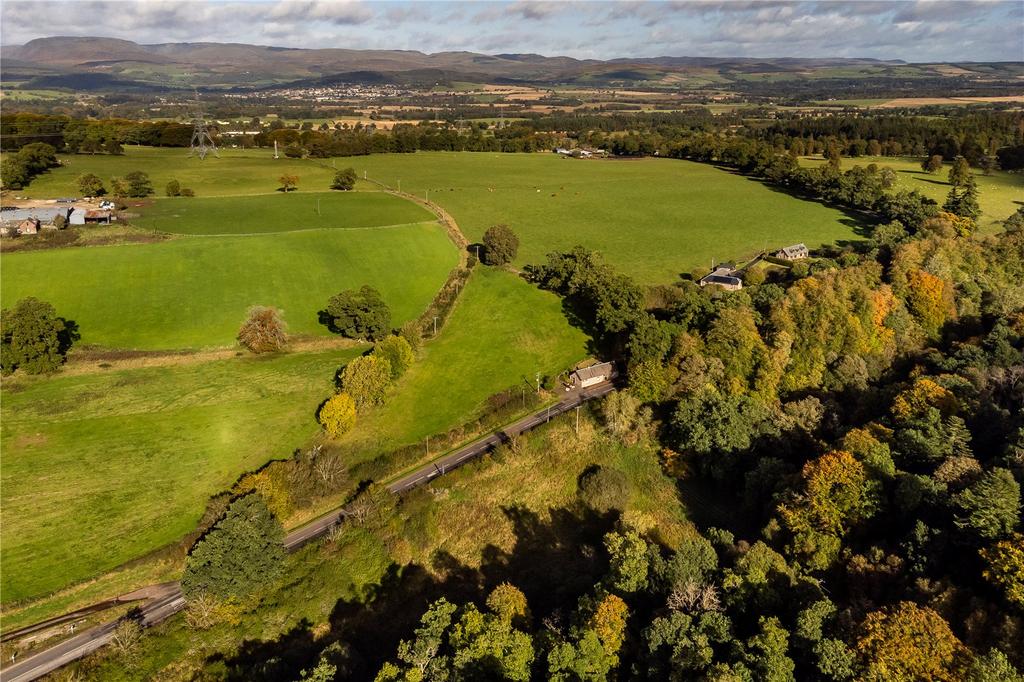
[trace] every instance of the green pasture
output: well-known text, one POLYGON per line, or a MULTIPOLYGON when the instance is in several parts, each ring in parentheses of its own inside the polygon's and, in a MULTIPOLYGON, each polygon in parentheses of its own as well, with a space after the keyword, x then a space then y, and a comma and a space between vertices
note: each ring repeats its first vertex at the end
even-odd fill
POLYGON ((63 249, 5 254, 0 259, 0 300, 5 308, 27 295, 53 303, 60 315, 79 323, 82 344, 138 349, 176 349, 231 345, 251 305, 269 305, 281 308, 293 334, 327 334, 316 316, 332 294, 368 283, 378 288, 392 309, 395 325, 422 313, 458 258, 442 227, 432 222, 397 227, 365 230, 321 230, 228 237, 186 237, 158 243, 63 249))
MULTIPOLYGON (((17 192, 19 196, 34 198, 53 198, 80 195, 76 179, 82 174, 93 173, 100 177, 109 188, 110 179, 135 171, 143 171, 149 175, 157 196, 163 195, 166 183, 176 178, 182 186, 193 189, 198 197, 273 193, 280 187, 279 178, 284 174, 298 176, 298 191, 328 191, 336 171, 329 162, 313 159, 290 159, 283 156, 275 161, 272 149, 253 149, 249 150, 221 149, 218 156, 209 155, 204 159, 189 156, 189 150, 182 148, 157 148, 126 145, 124 155, 58 154, 62 165, 39 176, 26 188, 17 192)), ((337 164, 340 169, 351 165, 343 160, 337 164)))
POLYGON ((812 247, 837 240, 858 238, 857 220, 836 209, 794 198, 763 183, 704 164, 668 159, 606 160, 573 160, 550 154, 519 154, 422 152, 402 155, 373 155, 338 162, 351 163, 361 178, 365 170, 370 178, 425 196, 451 212, 470 241, 479 240, 490 225, 506 222, 522 240, 517 265, 540 262, 549 251, 569 249, 578 243, 601 252, 614 265, 645 283, 667 283, 698 266, 709 266, 712 260, 738 259, 761 250, 803 241, 812 247))
POLYGON ((444 432, 469 420, 489 396, 519 383, 532 385, 537 372, 546 375, 560 372, 585 356, 587 336, 567 323, 559 297, 538 289, 510 273, 480 267, 468 282, 455 310, 437 339, 426 344, 417 363, 400 380, 386 405, 360 416, 357 427, 344 441, 361 460, 399 446, 420 441, 428 435, 444 432))
POLYGON ((242 474, 274 458, 287 457, 315 430, 314 413, 321 399, 330 393, 335 369, 362 349, 259 357, 247 356, 192 364, 104 371, 89 374, 5 380, 0 444, 3 450, 2 485, 2 598, 5 603, 39 595, 104 571, 183 536, 194 528, 209 496, 226 489, 242 474))
MULTIPOLYGON (((1024 202, 1024 175, 997 171, 987 176, 975 169, 974 174, 979 190, 979 203, 982 210, 978 225, 985 231, 997 232, 1001 222, 1014 213, 1024 202)), ((921 169, 920 159, 911 157, 865 157, 843 158, 841 162, 844 171, 856 165, 865 166, 875 162, 879 167, 888 166, 897 172, 897 189, 914 189, 943 205, 951 187, 947 180, 951 163, 945 164, 942 170, 932 175, 921 169)), ((809 166, 824 165, 825 159, 818 157, 806 157, 800 159, 801 164, 809 166)))
POLYGON ((383 192, 349 192, 293 193, 275 195, 207 198, 171 198, 159 199, 140 209, 140 217, 132 220, 133 224, 170 233, 211 235, 265 233, 324 228, 354 228, 402 225, 429 221, 435 219, 431 213, 417 204, 383 192))

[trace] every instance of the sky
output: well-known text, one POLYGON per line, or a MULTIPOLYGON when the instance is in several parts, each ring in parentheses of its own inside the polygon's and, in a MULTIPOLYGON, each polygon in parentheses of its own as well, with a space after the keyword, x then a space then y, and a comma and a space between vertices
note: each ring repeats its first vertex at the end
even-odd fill
POLYGON ((669 2, 562 0, 479 2, 320 0, 61 0, 1 0, 0 5, 0 44, 9 45, 52 35, 102 36, 127 39, 140 43, 191 42, 233 42, 290 47, 338 47, 356 49, 408 49, 430 53, 461 50, 494 54, 513 52, 600 59, 665 56, 770 57, 866 57, 917 62, 940 61, 1024 61, 1024 0, 834 0, 830 1, 714 0, 669 2))

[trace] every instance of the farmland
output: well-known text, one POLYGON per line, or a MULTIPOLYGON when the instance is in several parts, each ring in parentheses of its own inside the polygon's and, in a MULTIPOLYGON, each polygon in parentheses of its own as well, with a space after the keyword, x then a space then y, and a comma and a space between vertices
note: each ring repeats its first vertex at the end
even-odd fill
POLYGON ((709 265, 712 259, 736 258, 769 247, 802 241, 812 247, 839 239, 857 239, 857 221, 838 210, 788 196, 761 183, 707 165, 677 160, 649 159, 627 160, 570 160, 552 154, 420 153, 409 155, 376 155, 350 160, 361 178, 365 169, 369 177, 395 187, 400 179, 402 190, 426 196, 451 212, 470 241, 479 240, 490 225, 506 222, 521 238, 517 265, 540 262, 548 252, 580 244, 603 253, 610 262, 644 283, 667 283, 695 267, 709 265))
POLYGON ((4 532, 2 589, 4 603, 41 594, 110 568, 178 538, 194 528, 208 497, 229 487, 239 475, 273 458, 286 457, 312 434, 317 404, 330 392, 334 369, 361 351, 357 348, 262 358, 240 357, 191 364, 103 370, 45 378, 20 378, 4 381, 4 416, 0 437, 4 454, 2 511, 4 532))
POLYGON ((231 345, 248 307, 257 304, 281 307, 293 334, 327 334, 316 318, 330 296, 344 289, 369 283, 380 290, 391 307, 397 325, 421 313, 458 259, 442 228, 433 222, 376 230, 322 230, 212 238, 188 237, 157 243, 18 253, 3 255, 2 300, 5 307, 30 294, 54 304, 60 314, 79 323, 83 343, 119 348, 146 349, 194 348, 231 345))
POLYGON ((157 199, 140 210, 141 216, 132 221, 139 226, 170 233, 208 235, 266 233, 313 229, 346 229, 403 225, 429 221, 434 218, 427 210, 413 203, 382 192, 304 193, 238 197, 157 199))
POLYGON ((189 156, 186 149, 126 146, 124 155, 59 155, 63 165, 40 176, 18 194, 32 198, 49 198, 79 195, 76 178, 85 173, 94 173, 106 183, 113 177, 121 177, 134 170, 148 173, 155 189, 160 193, 170 179, 177 179, 183 187, 192 188, 198 197, 274 193, 280 186, 279 177, 286 174, 298 176, 298 191, 328 190, 336 170, 323 162, 282 157, 275 160, 271 149, 240 150, 226 149, 203 160, 189 156))
MULTIPOLYGON (((976 170, 974 174, 979 190, 979 202, 982 212, 978 222, 983 231, 990 232, 998 230, 1000 223, 1016 211, 1024 199, 1024 176, 996 170, 987 176, 976 170)), ((859 157, 841 159, 842 169, 846 170, 856 165, 865 166, 872 163, 890 167, 897 172, 896 189, 916 190, 942 205, 951 187, 947 180, 948 170, 952 164, 946 164, 940 172, 933 174, 926 173, 921 168, 919 159, 904 157, 859 157)), ((802 158, 801 163, 810 166, 822 165, 826 160, 819 158, 802 158)))
POLYGON ((488 396, 517 384, 530 384, 538 371, 543 375, 559 372, 585 356, 586 337, 582 332, 569 326, 556 296, 539 290, 508 273, 481 268, 474 273, 449 321, 438 338, 425 346, 421 358, 400 381, 389 403, 366 414, 343 443, 355 452, 354 458, 363 459, 387 449, 414 442, 463 423, 474 415, 488 396))

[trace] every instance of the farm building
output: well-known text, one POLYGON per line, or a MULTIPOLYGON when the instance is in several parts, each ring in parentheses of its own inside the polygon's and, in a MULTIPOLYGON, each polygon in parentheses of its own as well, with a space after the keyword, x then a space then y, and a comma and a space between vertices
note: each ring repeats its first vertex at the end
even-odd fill
POLYGON ((609 380, 615 376, 614 364, 610 362, 606 362, 575 370, 570 376, 570 386, 584 388, 609 380))
POLYGON ((700 279, 699 283, 701 287, 709 285, 715 285, 720 286, 728 290, 737 290, 742 289, 742 280, 730 264, 725 266, 720 266, 711 273, 700 279))
POLYGON ((41 225, 39 218, 26 218, 17 225, 17 233, 23 235, 33 235, 39 232, 41 225))
POLYGON ((797 244, 785 247, 776 253, 774 257, 789 261, 794 261, 803 259, 809 257, 809 251, 804 243, 797 244))
POLYGON ((112 220, 112 212, 108 210, 88 210, 80 208, 74 208, 70 213, 68 219, 70 225, 103 224, 109 224, 112 220))

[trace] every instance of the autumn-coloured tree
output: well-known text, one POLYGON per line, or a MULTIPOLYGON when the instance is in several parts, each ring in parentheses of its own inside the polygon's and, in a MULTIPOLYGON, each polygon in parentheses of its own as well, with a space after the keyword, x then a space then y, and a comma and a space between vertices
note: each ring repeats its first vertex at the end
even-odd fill
POLYGON ((280 184, 280 189, 286 193, 296 188, 299 181, 299 176, 288 174, 284 174, 277 179, 280 184))
POLYGON ((837 558, 842 538, 852 524, 871 516, 875 508, 874 487, 865 472, 864 466, 847 451, 834 451, 807 463, 802 470, 803 490, 779 507, 780 516, 793 537, 789 550, 805 561, 809 568, 820 570, 827 568, 837 558))
POLYGON ((602 599, 588 622, 587 627, 595 632, 608 655, 614 655, 618 653, 625 639, 626 621, 628 617, 628 607, 621 598, 610 593, 602 599))
POLYGON ((344 391, 354 400, 357 409, 362 409, 369 406, 383 404, 387 389, 391 384, 391 373, 390 362, 385 358, 372 355, 358 357, 346 365, 342 373, 341 381, 344 391))
POLYGON ((932 609, 920 607, 911 602, 902 602, 897 606, 870 613, 863 622, 856 646, 856 650, 865 668, 863 679, 870 682, 890 682, 953 681, 959 679, 958 672, 965 649, 942 617, 932 609))
POLYGON ((319 411, 319 421, 329 436, 335 438, 342 436, 353 428, 356 422, 356 402, 347 392, 339 392, 326 401, 319 411))
POLYGON ((486 600, 487 607, 501 619, 518 626, 528 625, 530 620, 530 612, 526 597, 520 589, 509 583, 501 583, 488 596, 486 600))
POLYGON ((374 355, 387 360, 390 366, 391 378, 395 381, 402 376, 415 361, 415 356, 409 342, 401 335, 391 335, 386 337, 374 346, 374 355))
POLYGON ((249 309, 247 318, 240 329, 237 338, 238 342, 253 353, 277 352, 282 350, 286 347, 288 339, 286 331, 287 327, 280 310, 270 307, 254 306, 249 309))
POLYGON ((943 416, 948 416, 957 412, 957 401, 952 392, 936 383, 933 379, 923 377, 915 380, 911 387, 899 393, 893 401, 890 410, 894 420, 898 423, 904 423, 922 418, 929 409, 933 408, 938 409, 943 416))
POLYGON ((937 335, 942 325, 956 313, 952 303, 952 293, 950 284, 941 278, 922 270, 915 270, 910 272, 907 279, 908 289, 908 303, 909 307, 927 333, 933 337, 937 335))
POLYGON ((1010 538, 998 542, 991 546, 981 550, 981 555, 987 566, 983 572, 983 576, 1002 590, 1008 601, 1015 604, 1019 607, 1024 608, 1024 535, 1016 534, 1010 538))

